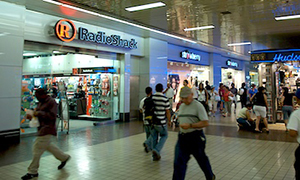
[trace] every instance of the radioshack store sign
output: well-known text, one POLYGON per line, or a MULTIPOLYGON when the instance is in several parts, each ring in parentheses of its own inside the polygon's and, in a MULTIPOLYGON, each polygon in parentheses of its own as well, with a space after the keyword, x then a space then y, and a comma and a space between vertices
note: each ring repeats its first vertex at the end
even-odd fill
POLYGON ((113 35, 108 35, 104 32, 100 31, 96 32, 90 32, 87 28, 81 27, 79 27, 77 31, 75 24, 70 20, 66 19, 62 19, 57 22, 55 26, 55 33, 58 39, 65 42, 69 42, 73 41, 76 37, 77 35, 78 40, 96 43, 99 44, 104 44, 113 46, 117 47, 133 49, 137 49, 137 43, 135 39, 129 39, 131 40, 126 39, 122 39, 121 36, 112 34, 113 35))

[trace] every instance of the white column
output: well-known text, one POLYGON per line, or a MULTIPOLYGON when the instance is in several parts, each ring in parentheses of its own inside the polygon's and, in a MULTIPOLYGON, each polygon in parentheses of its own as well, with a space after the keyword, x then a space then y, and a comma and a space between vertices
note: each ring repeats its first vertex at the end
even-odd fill
POLYGON ((121 73, 120 76, 120 115, 121 120, 129 121, 130 105, 130 66, 131 56, 129 53, 125 53, 122 60, 121 59, 120 66, 121 73))
POLYGON ((3 131, 10 134, 13 137, 19 138, 20 119, 21 101, 21 89, 22 67, 23 54, 24 38, 23 32, 24 32, 25 11, 24 7, 4 2, 0 2, 0 24, 1 22, 0 31, 0 97, 0 136, 7 138, 9 135, 4 135, 3 131))

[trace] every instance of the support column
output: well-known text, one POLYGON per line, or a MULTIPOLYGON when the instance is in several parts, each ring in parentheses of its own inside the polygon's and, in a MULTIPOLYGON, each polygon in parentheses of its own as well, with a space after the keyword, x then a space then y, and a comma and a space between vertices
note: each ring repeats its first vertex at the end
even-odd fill
POLYGON ((22 67, 23 56, 24 36, 25 9, 24 7, 4 2, 0 2, 1 11, 0 12, 0 24, 2 21, 4 25, 0 26, 0 93, 0 142, 19 142, 20 134, 20 121, 21 99, 21 89, 22 67), (15 12, 13 16, 11 16, 11 12, 15 12))
POLYGON ((221 56, 221 55, 211 53, 209 56, 210 65, 210 69, 213 69, 210 72, 211 78, 213 78, 213 84, 216 88, 217 91, 219 87, 219 84, 222 80, 222 69, 221 71, 223 61, 220 61, 222 57, 221 56))
POLYGON ((129 53, 125 53, 120 63, 120 71, 121 69, 120 76, 120 120, 123 121, 129 121, 130 119, 130 71, 130 66, 131 56, 129 53))

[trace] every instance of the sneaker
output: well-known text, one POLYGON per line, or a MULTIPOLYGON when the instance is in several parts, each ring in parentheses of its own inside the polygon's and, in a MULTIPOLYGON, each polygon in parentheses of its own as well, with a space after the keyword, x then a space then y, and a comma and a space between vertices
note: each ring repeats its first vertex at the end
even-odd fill
POLYGON ((153 161, 158 161, 162 158, 161 157, 158 153, 159 152, 153 151, 152 150, 153 157, 153 161))
POLYGON ((38 173, 36 174, 30 174, 28 173, 20 178, 23 180, 28 180, 33 178, 38 177, 38 173))
POLYGON ((58 170, 62 169, 70 159, 71 157, 70 155, 65 161, 61 162, 62 163, 58 166, 58 170))
POLYGON ((145 152, 148 153, 149 153, 149 149, 147 144, 145 143, 143 143, 144 149, 145 152))

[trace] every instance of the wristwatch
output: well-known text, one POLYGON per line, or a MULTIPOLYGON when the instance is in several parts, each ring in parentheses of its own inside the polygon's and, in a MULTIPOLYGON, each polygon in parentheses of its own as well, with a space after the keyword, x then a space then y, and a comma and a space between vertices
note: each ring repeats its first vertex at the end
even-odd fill
POLYGON ((190 123, 190 128, 192 128, 192 123, 190 123))

